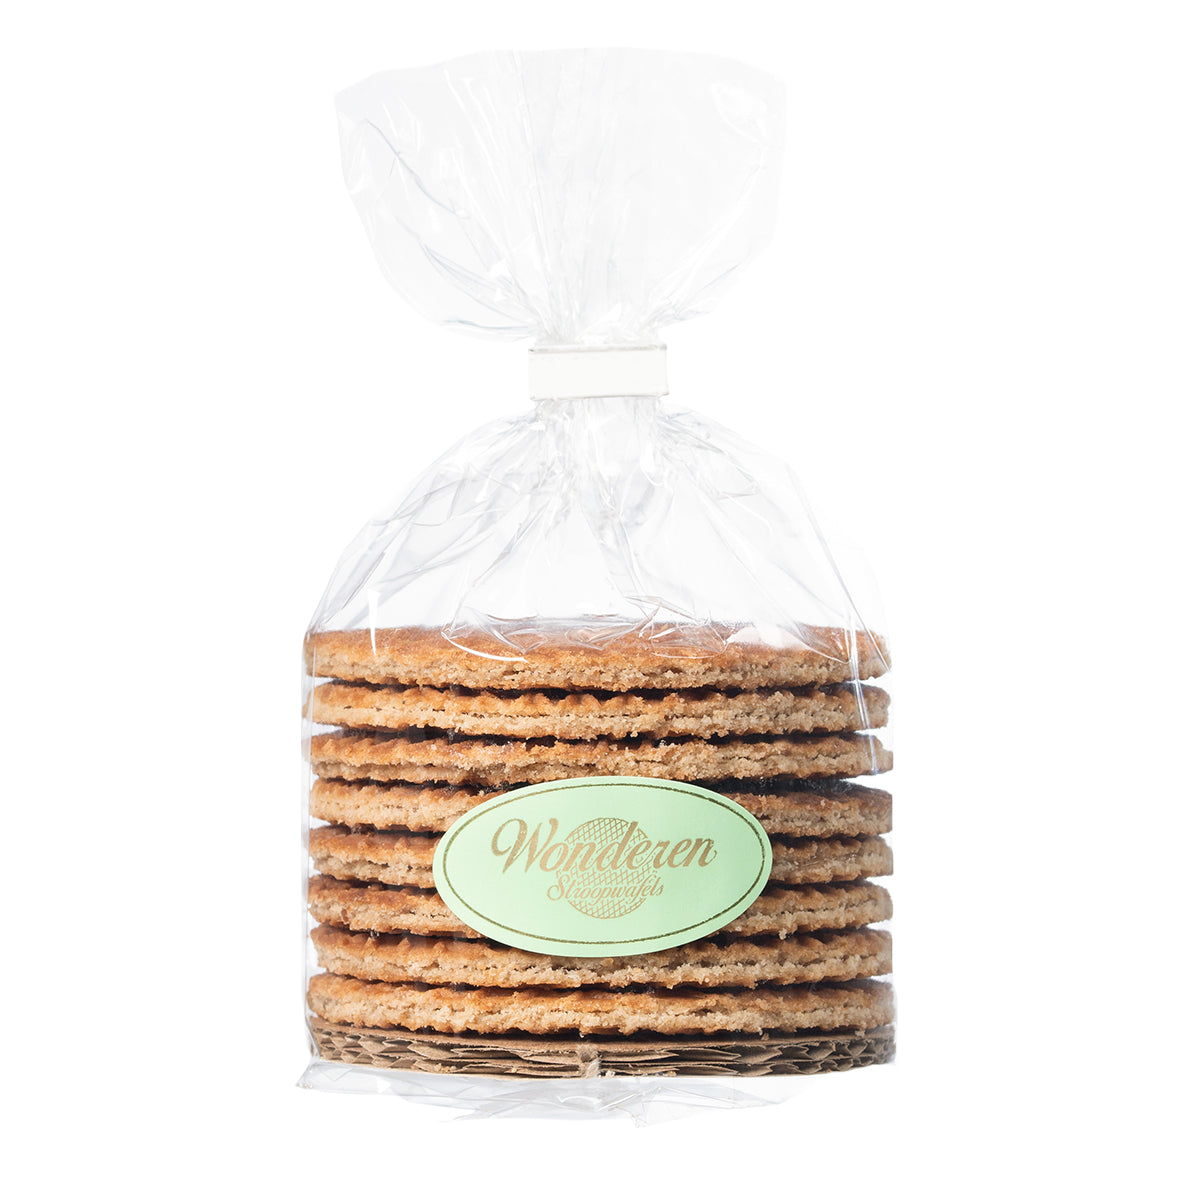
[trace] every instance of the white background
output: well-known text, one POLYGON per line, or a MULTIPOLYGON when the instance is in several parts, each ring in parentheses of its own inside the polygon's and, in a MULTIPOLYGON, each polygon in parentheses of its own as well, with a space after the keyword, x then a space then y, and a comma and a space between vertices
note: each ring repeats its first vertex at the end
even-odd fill
POLYGON ((1196 6, 1183 3, 472 3, 27 4, 8 8, 1 34, 5 598, 4 1093, 19 1115, 5 1170, 21 1195, 416 1195, 860 1193, 931 1196, 1184 1194, 1195 1053, 1195 533, 1198 239, 1196 6), (314 1094, 293 1087, 306 1061, 299 994, 298 689, 300 638, 338 553, 360 525, 465 429, 523 406, 524 352, 426 326, 382 282, 341 180, 332 94, 373 71, 489 48, 621 44, 726 52, 777 72, 790 89, 787 171, 777 240, 710 317, 668 331, 674 397, 776 449, 798 466, 817 510, 854 537, 876 566, 896 654, 897 946, 902 1042, 897 1066, 815 1081, 789 1104, 636 1128, 629 1122, 458 1121, 400 1100, 314 1094))

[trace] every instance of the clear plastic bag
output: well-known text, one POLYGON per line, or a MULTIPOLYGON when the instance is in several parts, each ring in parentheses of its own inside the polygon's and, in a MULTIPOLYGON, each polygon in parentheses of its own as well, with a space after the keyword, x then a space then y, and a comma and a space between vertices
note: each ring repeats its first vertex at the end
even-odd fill
POLYGON ((750 1081, 888 1061, 892 1051, 889 898, 872 877, 890 872, 890 796, 849 780, 887 770, 886 695, 874 679, 889 669, 879 624, 857 610, 788 468, 717 425, 667 405, 662 327, 703 313, 769 237, 774 218, 784 105, 777 82, 728 59, 625 50, 486 55, 376 76, 339 96, 345 177, 386 277, 426 316, 477 335, 533 340, 530 412, 470 433, 428 470, 396 509, 367 526, 341 559, 306 637, 306 820, 312 857, 307 984, 314 1057, 304 1083, 327 1088, 386 1091, 485 1112, 635 1113, 653 1106, 755 1103, 750 1081))

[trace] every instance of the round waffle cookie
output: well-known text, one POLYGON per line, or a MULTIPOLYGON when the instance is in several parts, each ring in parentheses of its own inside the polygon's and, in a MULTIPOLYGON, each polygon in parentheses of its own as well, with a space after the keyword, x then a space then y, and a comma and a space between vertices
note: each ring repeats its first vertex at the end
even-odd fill
MULTIPOLYGON (((435 891, 334 879, 326 875, 309 878, 309 911, 317 922, 357 931, 479 938, 483 936, 459 920, 435 891)), ((754 937, 771 934, 782 938, 799 931, 854 928, 891 917, 891 901, 887 890, 876 884, 859 882, 797 886, 769 885, 749 908, 719 932, 754 937)))
POLYGON ((348 732, 312 736, 309 762, 319 777, 384 781, 476 783, 502 787, 590 776, 603 764, 603 774, 683 780, 777 776, 800 777, 871 774, 891 768, 890 753, 869 735, 800 735, 726 739, 662 741, 653 739, 565 741, 551 739, 515 740, 440 736, 413 732, 390 735, 364 735, 348 732))
MULTIPOLYGON (((835 780, 809 781, 766 779, 751 783, 743 780, 699 781, 699 785, 728 797, 756 816, 768 834, 792 837, 809 837, 881 835, 891 830, 891 795, 885 791, 835 780)), ((310 812, 314 818, 342 825, 413 831, 442 832, 474 807, 503 794, 504 790, 468 785, 390 783, 386 784, 318 778, 311 787, 310 812)))
POLYGON ((609 690, 720 688, 746 690, 793 688, 874 678, 888 671, 887 647, 880 635, 864 632, 849 634, 842 628, 807 627, 803 643, 780 648, 742 640, 741 630, 708 626, 664 636, 641 631, 596 639, 589 631, 544 629, 505 639, 480 630, 464 631, 451 639, 439 629, 422 627, 315 632, 306 639, 306 664, 312 677, 400 686, 530 689, 609 690))
MULTIPOLYGON (((385 831, 354 831, 338 826, 327 826, 312 830, 308 846, 317 871, 341 880, 359 880, 426 889, 434 888, 433 861, 439 839, 435 836, 385 831)), ((892 867, 891 848, 879 837, 851 838, 828 837, 793 840, 775 839, 772 844, 773 860, 770 879, 779 883, 804 884, 857 879, 890 874, 892 867)))
POLYGON ((753 987, 761 983, 786 984, 852 980, 891 972, 891 938, 886 932, 862 929, 762 940, 702 941, 668 950, 616 958, 573 958, 529 952, 492 943, 357 933, 322 925, 311 933, 321 967, 330 972, 364 980, 486 987, 624 987, 633 985, 721 987, 753 987))
POLYGON ((665 1034, 685 1034, 875 1028, 892 1022, 894 1010, 890 985, 876 981, 866 981, 711 991, 688 988, 613 991, 589 988, 565 989, 530 987, 515 989, 429 987, 404 983, 370 982, 325 972, 309 980, 309 1006, 322 1020, 381 1029, 394 1028, 448 1032, 506 1033, 516 1031, 545 1035, 573 1030, 583 1034, 630 1034, 647 1031, 665 1034))
POLYGON ((773 690, 733 693, 711 690, 608 693, 586 692, 508 692, 420 687, 399 688, 332 682, 314 688, 308 710, 315 723, 365 730, 396 730, 432 728, 465 734, 521 738, 554 737, 572 740, 650 735, 662 738, 689 736, 705 738, 757 733, 838 732, 882 727, 887 721, 887 693, 876 687, 842 684, 825 689, 773 690))

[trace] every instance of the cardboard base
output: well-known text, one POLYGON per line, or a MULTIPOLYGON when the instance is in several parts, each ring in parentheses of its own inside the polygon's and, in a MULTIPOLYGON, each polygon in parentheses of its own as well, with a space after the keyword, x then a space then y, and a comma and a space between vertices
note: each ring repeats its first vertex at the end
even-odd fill
POLYGON ((449 1074, 581 1078, 617 1075, 664 1076, 737 1076, 804 1075, 843 1070, 890 1061, 895 1056, 894 1027, 799 1035, 775 1034, 685 1038, 644 1037, 555 1039, 525 1035, 499 1037, 474 1034, 442 1034, 363 1028, 325 1022, 312 1018, 309 1025, 322 1060, 380 1068, 449 1074))

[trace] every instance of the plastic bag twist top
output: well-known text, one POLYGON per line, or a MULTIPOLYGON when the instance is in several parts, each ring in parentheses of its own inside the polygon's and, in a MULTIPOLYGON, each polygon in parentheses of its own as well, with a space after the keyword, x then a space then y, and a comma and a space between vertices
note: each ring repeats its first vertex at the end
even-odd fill
POLYGON ((728 59, 650 51, 587 49, 577 51, 481 54, 430 67, 380 73, 337 97, 346 181, 386 277, 413 306, 435 321, 478 334, 560 346, 648 344, 663 326, 706 312, 743 264, 766 244, 774 222, 783 118, 782 86, 768 75, 728 59))
MULTIPOLYGON (((647 51, 592 50, 489 54, 373 76, 338 96, 345 178, 383 270, 395 287, 425 316, 466 331, 510 339, 533 337, 540 347, 606 348, 657 345, 659 328, 704 312, 770 236, 775 213, 783 123, 783 87, 760 71, 723 58, 647 51)), ((787 467, 717 426, 637 393, 613 397, 580 390, 588 399, 547 399, 520 417, 493 423, 463 439, 428 470, 397 509, 369 524, 345 553, 313 620, 314 630, 433 626, 454 644, 489 654, 518 656, 550 635, 593 646, 632 632, 670 655, 716 654, 733 641, 807 645, 847 662, 864 624, 787 467)))

